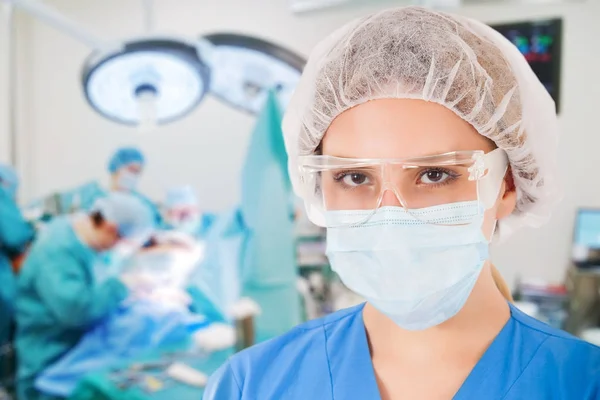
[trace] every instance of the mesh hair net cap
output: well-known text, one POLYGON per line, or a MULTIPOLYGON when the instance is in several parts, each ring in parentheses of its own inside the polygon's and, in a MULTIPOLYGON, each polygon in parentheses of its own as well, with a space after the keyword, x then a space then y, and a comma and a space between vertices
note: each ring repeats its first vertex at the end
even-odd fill
POLYGON ((150 236, 154 228, 154 222, 153 215, 149 207, 145 204, 137 197, 130 194, 118 192, 111 192, 110 194, 97 200, 92 208, 91 212, 100 212, 106 220, 117 225, 119 234, 123 238, 146 238, 150 236))
POLYGON ((482 135, 493 141, 508 154, 517 191, 517 207, 513 215, 499 222, 501 236, 506 236, 522 225, 538 226, 548 219, 552 207, 559 199, 555 172, 558 126, 554 102, 517 48, 500 34, 488 26, 471 19, 413 6, 386 10, 352 22, 333 33, 313 50, 283 121, 283 129, 289 157, 289 171, 296 193, 301 197, 297 156, 313 154, 331 123, 342 112, 370 100, 388 98, 418 99, 437 103, 444 106, 469 123, 482 135))
POLYGON ((145 162, 144 156, 140 150, 136 148, 132 147, 125 147, 117 150, 109 160, 108 169, 111 174, 115 172, 124 166, 135 163, 137 163, 143 166, 145 162))

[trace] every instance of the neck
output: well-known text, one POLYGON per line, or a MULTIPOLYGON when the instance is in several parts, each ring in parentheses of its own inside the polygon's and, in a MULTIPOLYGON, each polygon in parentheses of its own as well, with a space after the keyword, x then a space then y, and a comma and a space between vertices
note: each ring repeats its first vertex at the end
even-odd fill
POLYGON ((507 302, 498 289, 492 276, 491 264, 486 264, 483 269, 468 300, 459 313, 449 320, 439 325, 423 331, 410 331, 400 328, 393 321, 369 304, 364 307, 363 316, 373 358, 379 356, 424 359, 429 353, 433 360, 445 355, 452 359, 457 355, 471 354, 478 359, 504 326, 510 317, 510 310, 507 302))
POLYGON ((113 191, 119 191, 118 182, 118 178, 116 174, 115 174, 111 176, 110 183, 110 190, 113 191))

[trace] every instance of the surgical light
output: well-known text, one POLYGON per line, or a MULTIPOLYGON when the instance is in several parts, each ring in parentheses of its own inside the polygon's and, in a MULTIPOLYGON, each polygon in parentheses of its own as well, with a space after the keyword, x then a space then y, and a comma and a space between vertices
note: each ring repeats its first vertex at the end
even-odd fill
POLYGON ((158 124, 163 124, 180 118, 191 112, 199 103, 207 92, 210 76, 208 68, 199 55, 195 45, 179 39, 142 39, 128 42, 116 50, 108 51, 96 51, 89 57, 84 68, 82 77, 85 96, 90 105, 103 116, 119 123, 139 126, 142 130, 147 130, 158 124))
POLYGON ((219 33, 203 36, 196 41, 180 37, 159 37, 154 32, 154 0, 142 0, 146 36, 117 43, 99 37, 41 0, 3 0, 25 11, 93 49, 92 55, 87 59, 82 76, 83 89, 87 101, 96 112, 105 117, 119 123, 137 126, 144 130, 179 119, 187 115, 199 104, 210 87, 210 92, 228 105, 256 115, 262 107, 269 90, 276 89, 282 107, 286 107, 297 84, 306 61, 291 51, 268 41, 249 36, 229 33, 219 33))
POLYGON ((267 41, 250 36, 227 33, 217 33, 204 36, 201 40, 206 41, 211 45, 210 54, 211 74, 210 91, 213 95, 229 105, 256 115, 261 110, 268 91, 275 88, 278 93, 278 97, 283 107, 287 105, 299 80, 306 60, 289 50, 267 41))

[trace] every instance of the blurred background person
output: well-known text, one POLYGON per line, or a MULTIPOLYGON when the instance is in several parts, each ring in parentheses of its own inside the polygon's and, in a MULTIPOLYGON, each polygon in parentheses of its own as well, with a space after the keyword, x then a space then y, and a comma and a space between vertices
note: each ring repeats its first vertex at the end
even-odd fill
POLYGON ((165 227, 168 229, 174 229, 188 234, 198 239, 205 237, 211 225, 215 218, 213 214, 202 212, 199 206, 198 198, 194 190, 190 185, 172 188, 167 191, 166 197, 164 205, 165 209, 165 227))
POLYGON ((71 349, 91 326, 116 309, 127 296, 128 290, 133 284, 114 277, 96 284, 92 268, 97 253, 110 250, 119 244, 129 247, 132 253, 146 241, 154 227, 152 216, 141 200, 130 194, 114 192, 97 201, 90 212, 57 219, 50 224, 34 243, 23 267, 19 281, 16 309, 17 330, 16 345, 19 363, 18 376, 18 398, 32 400, 45 398, 33 386, 36 375, 71 349))
POLYGON ((108 170, 110 174, 110 191, 116 191, 130 193, 138 197, 151 211, 156 224, 160 225, 162 218, 157 206, 149 199, 139 192, 139 182, 144 171, 146 163, 145 157, 139 149, 134 147, 122 147, 115 152, 111 157, 108 164, 108 170))
POLYGON ((19 183, 16 171, 8 165, 0 164, 0 368, 7 366, 8 354, 12 352, 10 348, 14 325, 13 321, 14 305, 16 293, 16 276, 27 247, 33 238, 34 231, 31 225, 25 221, 16 203, 16 196, 19 183))

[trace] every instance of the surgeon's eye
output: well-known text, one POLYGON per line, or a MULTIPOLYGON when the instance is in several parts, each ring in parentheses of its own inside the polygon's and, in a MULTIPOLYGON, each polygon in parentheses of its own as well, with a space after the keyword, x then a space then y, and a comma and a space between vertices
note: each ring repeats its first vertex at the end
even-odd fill
POLYGON ((344 186, 352 188, 371 183, 370 178, 366 174, 356 171, 344 171, 338 173, 334 175, 334 180, 339 183, 342 183, 344 186))
POLYGON ((420 173, 418 179, 418 183, 425 185, 441 185, 450 183, 461 175, 453 171, 448 170, 439 168, 432 168, 424 170, 420 173))

